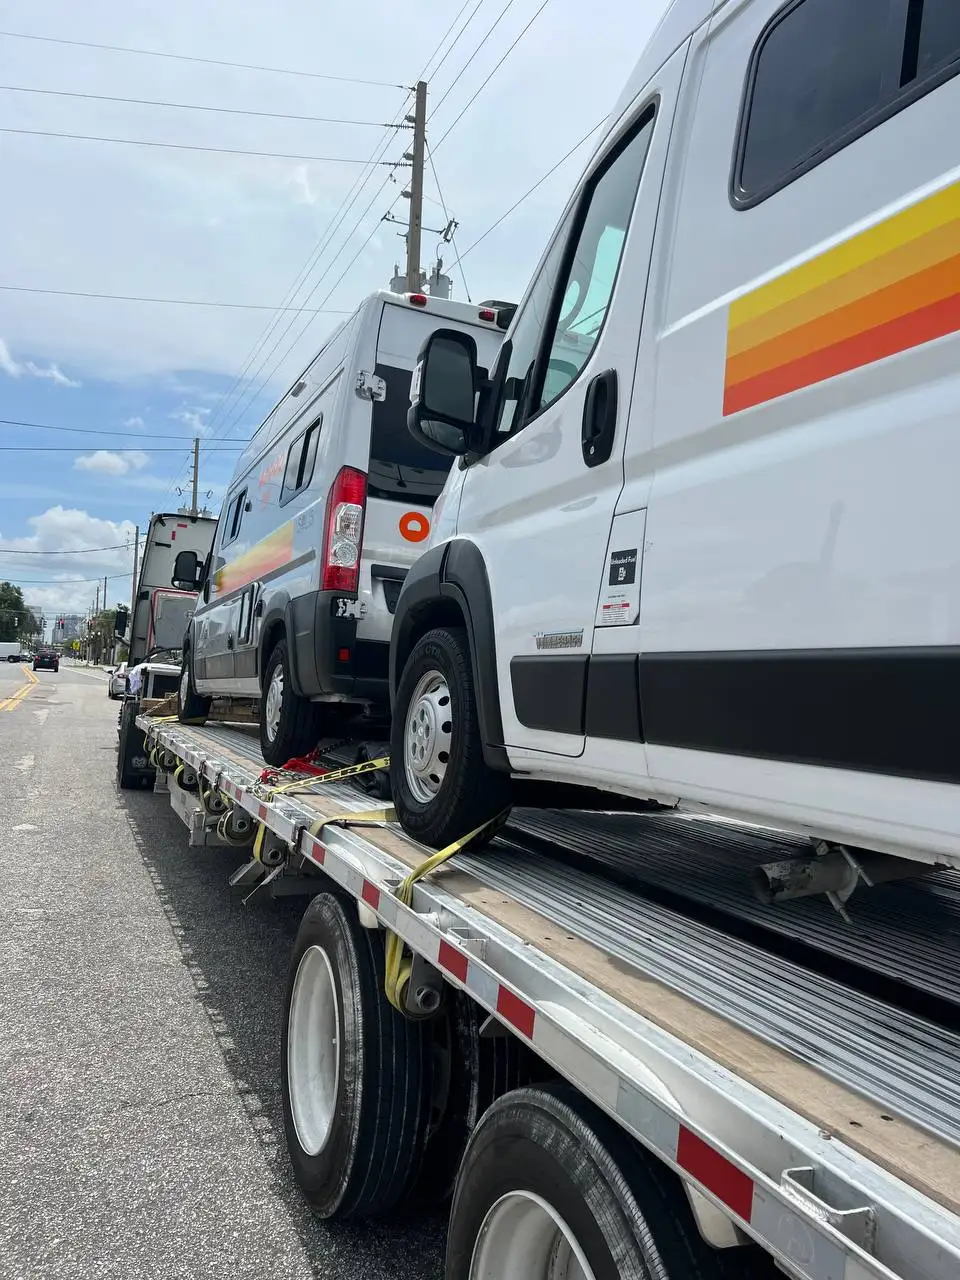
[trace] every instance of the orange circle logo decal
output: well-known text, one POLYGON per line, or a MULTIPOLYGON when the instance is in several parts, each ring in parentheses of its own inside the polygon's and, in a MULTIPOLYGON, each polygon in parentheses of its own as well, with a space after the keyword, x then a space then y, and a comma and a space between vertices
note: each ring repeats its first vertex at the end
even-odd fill
POLYGON ((399 520, 399 530, 403 538, 414 543, 419 543, 426 539, 430 532, 430 522, 426 516, 417 512, 407 512, 399 520))

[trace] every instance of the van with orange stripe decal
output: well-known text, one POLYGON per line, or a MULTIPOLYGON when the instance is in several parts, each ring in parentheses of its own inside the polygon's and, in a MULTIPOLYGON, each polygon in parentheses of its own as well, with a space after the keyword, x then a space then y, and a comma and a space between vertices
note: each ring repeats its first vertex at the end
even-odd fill
POLYGON ((956 496, 960 443, 960 10, 957 0, 674 0, 636 69, 515 315, 489 378, 467 335, 436 331, 423 346, 409 421, 416 437, 463 460, 446 482, 452 517, 407 577, 395 617, 391 660, 393 797, 406 830, 440 846, 503 809, 517 775, 759 821, 813 836, 821 855, 793 874, 793 888, 848 890, 860 880, 914 871, 917 864, 960 866, 960 504, 956 496), (426 753, 416 726, 440 725, 426 753))
POLYGON ((420 345, 438 324, 471 334, 488 361, 494 359, 501 335, 497 309, 418 294, 374 293, 334 333, 257 430, 242 455, 229 488, 207 567, 188 553, 178 558, 174 583, 201 589, 201 599, 186 636, 178 708, 183 721, 203 721, 215 696, 259 698, 261 743, 265 760, 276 765, 313 747, 321 736, 339 735, 344 711, 387 707, 388 648, 393 609, 404 577, 429 530, 434 502, 445 480, 449 459, 413 440, 406 427, 410 380, 420 345))

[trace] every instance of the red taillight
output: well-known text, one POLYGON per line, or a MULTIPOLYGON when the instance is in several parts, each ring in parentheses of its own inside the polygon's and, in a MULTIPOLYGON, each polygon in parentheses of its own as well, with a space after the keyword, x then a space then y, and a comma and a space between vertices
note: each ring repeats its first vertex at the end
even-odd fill
POLYGON ((354 593, 358 590, 366 492, 366 474, 352 467, 343 467, 336 476, 327 499, 322 555, 321 590, 354 593))
POLYGON ((494 310, 486 308, 481 308, 478 313, 480 320, 488 322, 496 322, 496 313, 494 310))
POLYGON ((411 305, 422 307, 426 306, 428 301, 427 296, 419 293, 409 294, 409 301, 411 305))

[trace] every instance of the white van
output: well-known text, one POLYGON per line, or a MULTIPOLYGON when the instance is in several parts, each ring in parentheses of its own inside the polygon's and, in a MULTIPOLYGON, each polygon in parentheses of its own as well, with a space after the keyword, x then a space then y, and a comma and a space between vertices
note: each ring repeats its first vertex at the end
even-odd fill
POLYGON ((462 836, 508 801, 510 774, 594 787, 755 820, 921 862, 960 866, 960 434, 960 2, 945 0, 675 0, 654 35, 514 317, 487 387, 468 338, 436 332, 424 348, 409 420, 413 433, 463 458, 447 479, 446 522, 406 580, 395 617, 391 663, 394 710, 392 784, 405 829, 434 845, 462 836))
POLYGON ((335 332, 256 432, 240 459, 220 517, 209 563, 201 569, 196 556, 178 556, 174 584, 201 587, 201 598, 186 635, 178 711, 184 721, 203 721, 216 694, 260 698, 261 749, 267 762, 278 765, 314 746, 321 735, 334 731, 334 704, 386 706, 389 641, 392 615, 405 574, 429 534, 432 506, 444 482, 450 461, 412 439, 406 425, 411 375, 420 345, 438 324, 470 336, 485 359, 494 358, 501 338, 497 309, 414 294, 379 292, 369 296, 335 332))

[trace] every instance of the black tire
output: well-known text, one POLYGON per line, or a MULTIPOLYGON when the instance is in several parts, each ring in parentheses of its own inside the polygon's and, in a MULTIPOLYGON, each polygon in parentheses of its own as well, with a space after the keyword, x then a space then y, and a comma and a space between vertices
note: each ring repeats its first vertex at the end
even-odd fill
POLYGON ((485 1114, 471 1137, 456 1186, 448 1233, 444 1280, 468 1280, 475 1245, 487 1214, 503 1195, 524 1190, 542 1197, 567 1225, 597 1280, 748 1280, 776 1274, 769 1260, 752 1248, 714 1251, 699 1234, 679 1178, 644 1152, 601 1112, 565 1083, 541 1088, 519 1090, 501 1097, 485 1114))
POLYGON ((320 710, 317 705, 296 695, 292 687, 287 640, 281 639, 275 646, 269 657, 262 679, 259 718, 261 753, 268 764, 281 767, 291 758, 301 756, 316 747, 320 737, 320 710), (282 667, 283 691, 279 721, 275 735, 271 738, 267 725, 267 696, 274 673, 278 666, 282 667))
POLYGON ((188 647, 183 654, 180 679, 177 690, 177 714, 179 722, 186 724, 197 725, 205 724, 210 712, 212 698, 201 696, 196 692, 192 670, 191 652, 188 647))
POLYGON ((458 1170, 471 1133, 488 1107, 502 1095, 537 1078, 539 1064, 522 1043, 507 1033, 481 1037, 480 1028, 487 1015, 466 994, 448 987, 445 1011, 431 1022, 434 1089, 432 1124, 427 1136, 422 1168, 411 1198, 417 1208, 435 1208, 447 1202, 453 1194, 458 1170))
POLYGON ((284 1123, 289 1154, 298 1185, 317 1213, 326 1220, 376 1216, 391 1211, 406 1194, 418 1173, 430 1107, 429 1047, 425 1023, 406 1020, 390 1006, 383 991, 384 949, 381 933, 361 927, 354 902, 323 893, 311 902, 301 923, 294 946, 285 1003, 281 1047, 281 1073, 284 1123), (317 946, 329 960, 337 1002, 338 1087, 328 1137, 316 1154, 309 1153, 300 1142, 292 1108, 290 1074, 290 1013, 299 970, 306 953, 317 946))
MULTIPOLYGON (((502 813, 505 822, 511 794, 510 776, 491 770, 484 761, 468 643, 465 631, 460 628, 439 628, 426 633, 415 645, 406 662, 399 682, 391 732, 391 789, 398 818, 407 833, 431 847, 441 848, 502 813), (424 802, 412 792, 405 769, 405 745, 408 711, 419 681, 432 670, 445 678, 451 699, 451 740, 445 775, 435 797, 424 802)), ((489 828, 473 844, 488 843, 503 822, 489 828)))
POLYGON ((135 762, 142 758, 146 763, 147 753, 143 732, 136 726, 135 720, 138 708, 137 700, 131 700, 123 704, 120 715, 117 769, 117 782, 120 789, 136 789, 153 785, 156 773, 145 764, 139 767, 135 762))

